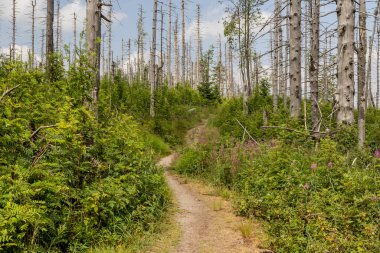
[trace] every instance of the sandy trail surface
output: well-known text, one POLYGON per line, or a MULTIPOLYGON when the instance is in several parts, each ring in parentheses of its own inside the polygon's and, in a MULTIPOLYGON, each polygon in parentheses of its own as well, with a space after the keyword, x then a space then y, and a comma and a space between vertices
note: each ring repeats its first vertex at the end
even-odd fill
MULTIPOLYGON (((182 234, 178 244, 172 252, 185 253, 189 252, 212 253, 225 253, 234 252, 238 253, 259 252, 266 252, 265 250, 261 250, 258 246, 260 242, 256 238, 255 231, 253 232, 252 239, 246 240, 243 239, 239 226, 244 222, 243 218, 235 216, 230 203, 212 192, 213 190, 206 185, 188 180, 175 175, 168 171, 168 170, 178 155, 173 154, 162 159, 158 164, 166 169, 165 175, 169 186, 173 193, 176 203, 178 207, 178 211, 175 217, 181 228, 182 234)), ((258 227, 257 230, 262 230, 258 227)))

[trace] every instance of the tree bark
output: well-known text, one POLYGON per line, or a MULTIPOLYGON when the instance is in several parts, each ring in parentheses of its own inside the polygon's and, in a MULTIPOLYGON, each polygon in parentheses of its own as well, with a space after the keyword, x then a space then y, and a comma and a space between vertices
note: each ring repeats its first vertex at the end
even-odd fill
POLYGON ((301 51, 301 0, 291 0, 290 3, 290 69, 289 73, 290 81, 290 107, 291 117, 295 118, 299 118, 301 114, 301 51))
POLYGON ((360 148, 364 145, 365 137, 365 125, 366 103, 365 89, 366 85, 366 59, 367 49, 366 18, 367 20, 366 13, 366 5, 365 0, 360 0, 359 5, 359 44, 357 56, 358 60, 357 66, 358 88, 358 144, 360 148))
POLYGON ((319 93, 318 76, 319 78, 319 53, 320 49, 319 36, 320 32, 319 28, 320 24, 319 20, 320 18, 320 0, 311 0, 311 8, 312 14, 311 12, 312 17, 311 26, 312 30, 311 33, 310 48, 311 52, 310 53, 309 74, 310 78, 311 96, 311 102, 312 106, 311 110, 312 124, 313 126, 312 130, 319 130, 319 116, 318 118, 319 111, 318 107, 319 93))
POLYGON ((46 31, 46 58, 47 72, 49 81, 52 77, 52 69, 51 58, 52 54, 54 51, 54 0, 47 0, 47 10, 46 31))
POLYGON ((347 124, 351 125, 354 121, 354 48, 354 31, 355 19, 354 12, 355 14, 354 1, 352 0, 337 0, 338 31, 338 50, 337 73, 337 88, 335 94, 336 106, 337 112, 336 119, 339 124, 347 124))
POLYGON ((171 68, 172 64, 171 60, 172 56, 172 39, 171 35, 172 31, 172 0, 170 0, 168 8, 169 8, 168 25, 168 37, 167 56, 167 72, 168 82, 168 86, 171 87, 173 86, 172 81, 172 72, 171 68))
POLYGON ((181 8, 182 14, 182 76, 181 81, 182 79, 182 85, 185 85, 185 81, 186 71, 185 67, 186 63, 185 56, 186 52, 185 37, 185 0, 182 0, 182 10, 181 8))
POLYGON ((156 77, 156 63, 155 59, 156 49, 156 35, 157 15, 157 11, 158 13, 157 6, 157 0, 154 0, 153 18, 152 33, 152 43, 150 55, 150 107, 150 115, 152 118, 155 117, 155 97, 156 77))

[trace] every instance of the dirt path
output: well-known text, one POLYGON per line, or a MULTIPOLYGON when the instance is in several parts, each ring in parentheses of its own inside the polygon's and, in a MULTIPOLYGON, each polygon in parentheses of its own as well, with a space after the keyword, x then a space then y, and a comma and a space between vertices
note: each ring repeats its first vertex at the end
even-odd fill
MULTIPOLYGON (((197 253, 231 253, 266 252, 258 248, 259 240, 254 238, 261 237, 254 231, 251 240, 244 240, 241 232, 239 228, 244 220, 234 215, 230 203, 212 193, 212 189, 202 184, 186 180, 172 174, 166 169, 166 178, 175 198, 179 211, 175 217, 180 226, 182 231, 181 239, 173 252, 184 253, 192 252, 197 253)), ((169 168, 177 156, 173 154, 162 159, 158 164, 165 168, 169 168)), ((254 230, 256 226, 252 224, 254 230)))

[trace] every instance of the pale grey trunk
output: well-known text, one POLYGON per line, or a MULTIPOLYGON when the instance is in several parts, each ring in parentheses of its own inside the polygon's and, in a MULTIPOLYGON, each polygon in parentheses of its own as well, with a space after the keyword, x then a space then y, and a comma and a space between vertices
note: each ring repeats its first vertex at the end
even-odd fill
POLYGON ((280 0, 276 0, 275 2, 274 13, 275 16, 274 21, 274 26, 273 57, 273 107, 275 111, 276 111, 278 107, 278 90, 279 86, 278 77, 278 71, 279 63, 278 65, 279 48, 278 44, 279 36, 280 16, 279 18, 280 12, 280 0))
POLYGON ((182 80, 182 85, 185 85, 185 77, 186 73, 185 64, 186 64, 185 57, 186 52, 185 37, 185 0, 182 0, 182 10, 181 8, 182 16, 182 75, 181 82, 182 80))
POLYGON ((355 19, 354 12, 355 14, 354 1, 352 0, 337 0, 338 31, 338 50, 337 73, 337 88, 335 94, 336 106, 337 112, 336 119, 339 124, 347 124, 351 125, 354 121, 354 31, 355 19))
POLYGON ((52 71, 52 67, 50 57, 51 59, 51 55, 54 51, 54 36, 53 38, 54 30, 54 0, 47 0, 47 8, 46 29, 46 61, 48 78, 51 79, 52 71))
POLYGON ((36 0, 34 0, 31 2, 32 6, 32 45, 31 50, 30 63, 30 67, 33 68, 34 68, 35 52, 35 16, 36 4, 36 0))
POLYGON ((100 45, 99 41, 101 37, 101 8, 99 0, 87 0, 86 19, 86 36, 87 50, 89 54, 89 60, 93 70, 94 70, 94 87, 92 95, 93 104, 97 115, 97 106, 99 93, 100 83, 100 45))
POLYGON ((379 22, 377 29, 377 48, 378 46, 377 55, 377 84, 376 101, 376 107, 379 108, 380 92, 380 24, 379 22))
POLYGON ((310 77, 311 99, 312 108, 311 109, 311 114, 313 130, 319 131, 319 116, 318 118, 319 110, 318 108, 319 92, 318 78, 319 74, 319 52, 320 48, 319 37, 320 32, 319 28, 320 24, 319 19, 320 21, 320 0, 311 0, 311 16, 312 14, 311 24, 312 32, 311 30, 310 48, 311 52, 310 53, 310 61, 309 66, 310 74, 309 72, 310 77))
POLYGON ((168 25, 168 35, 167 54, 167 72, 168 82, 168 86, 171 87, 173 86, 172 81, 172 72, 171 67, 172 65, 171 61, 172 53, 172 39, 171 35, 172 31, 172 0, 170 0, 168 8, 169 8, 168 25))
POLYGON ((13 0, 12 5, 12 45, 11 52, 10 56, 12 61, 16 60, 16 0, 13 0))
POLYGON ((358 60, 357 66, 358 86, 358 144, 361 148, 364 144, 365 138, 365 125, 366 103, 366 94, 365 96, 366 90, 365 91, 366 83, 366 62, 367 46, 366 21, 367 17, 366 10, 366 5, 365 0, 360 0, 359 5, 359 44, 357 56, 358 60))
POLYGON ((290 68, 289 72, 290 84, 290 107, 291 117, 295 118, 299 118, 301 114, 301 51, 301 0, 291 0, 290 3, 290 68))
POLYGON ((177 17, 175 22, 174 33, 174 40, 175 58, 175 84, 177 85, 179 83, 180 79, 179 60, 179 51, 178 34, 178 17, 177 17))
POLYGON ((157 14, 157 0, 154 0, 153 18, 152 31, 152 43, 150 55, 150 94, 150 115, 151 117, 155 117, 155 97, 156 77, 156 65, 155 61, 156 47, 156 34, 157 14))

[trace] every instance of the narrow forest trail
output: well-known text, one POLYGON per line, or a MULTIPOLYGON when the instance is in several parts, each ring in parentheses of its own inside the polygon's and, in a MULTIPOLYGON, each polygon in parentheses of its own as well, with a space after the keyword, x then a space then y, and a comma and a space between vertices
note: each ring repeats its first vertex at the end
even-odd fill
MULTIPOLYGON (((243 253, 266 252, 258 248, 260 240, 258 241, 260 228, 253 224, 254 230, 252 237, 248 240, 244 240, 238 226, 244 222, 243 218, 235 216, 230 203, 222 198, 213 193, 213 189, 201 183, 185 179, 173 174, 168 170, 177 157, 177 154, 172 154, 161 159, 158 165, 166 169, 165 174, 168 184, 172 191, 178 211, 175 218, 181 228, 182 233, 179 242, 171 252, 185 253, 189 252, 196 253, 218 253, 222 252, 231 253, 243 253)), ((205 121, 203 124, 193 129, 188 132, 186 145, 191 145, 195 142, 204 142, 204 135, 202 134, 207 127, 205 121)))

